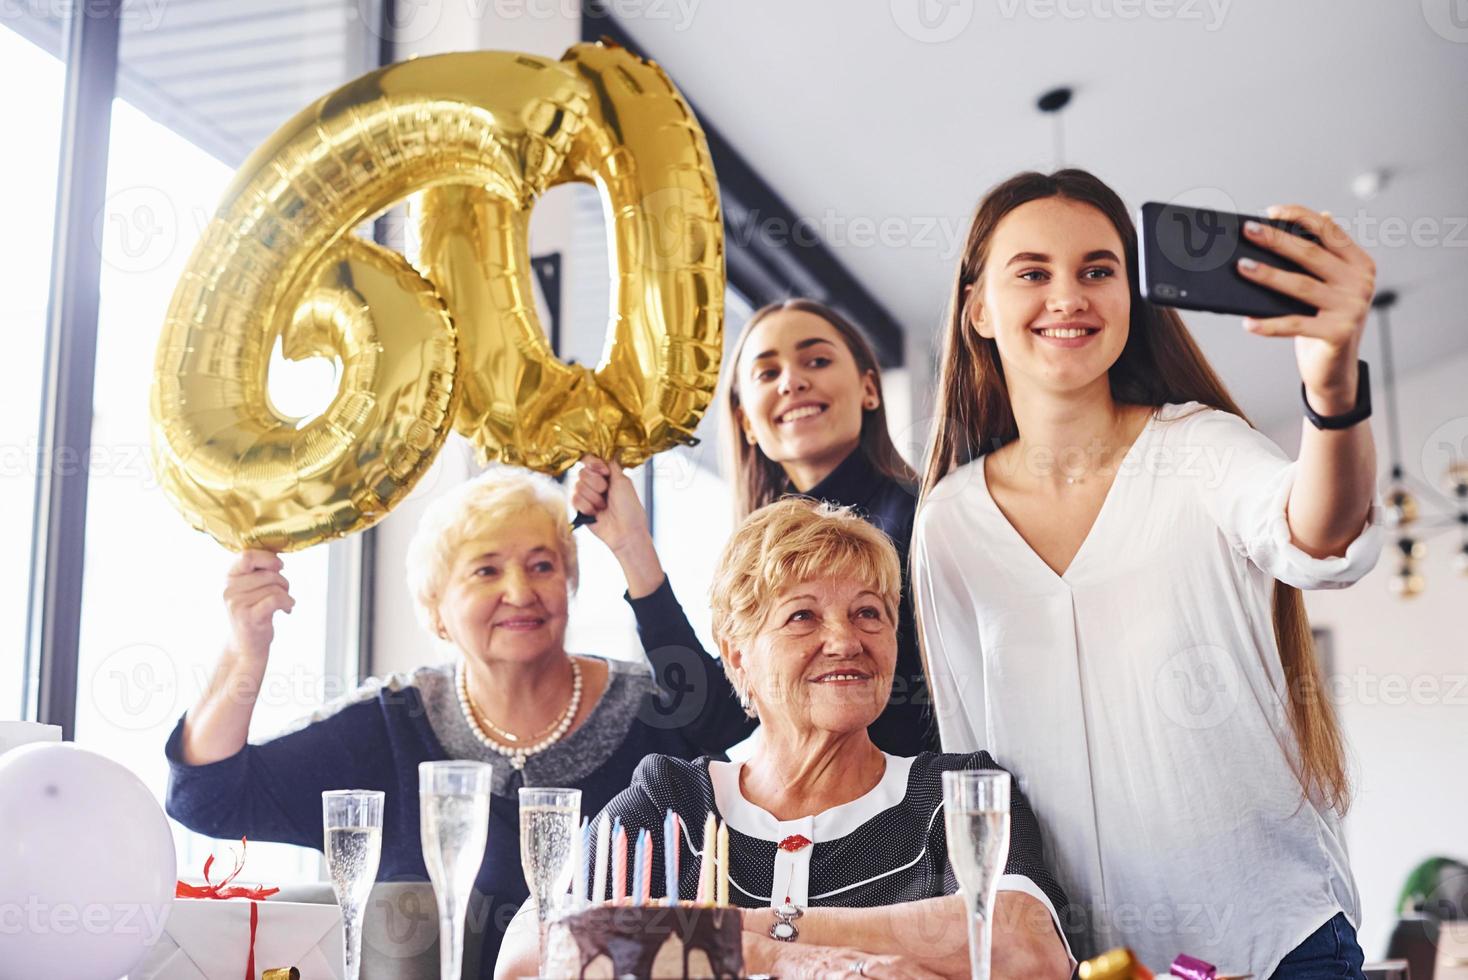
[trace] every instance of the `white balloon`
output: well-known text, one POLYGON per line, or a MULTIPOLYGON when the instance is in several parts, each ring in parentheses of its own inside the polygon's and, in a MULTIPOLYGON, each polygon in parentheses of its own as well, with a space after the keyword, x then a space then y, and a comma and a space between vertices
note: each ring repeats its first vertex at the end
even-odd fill
POLYGON ((162 933, 176 888, 176 857, 170 828, 162 808, 145 785, 121 764, 68 743, 28 745, 0 755, 0 980, 44 977, 48 980, 116 980, 133 968, 162 933))

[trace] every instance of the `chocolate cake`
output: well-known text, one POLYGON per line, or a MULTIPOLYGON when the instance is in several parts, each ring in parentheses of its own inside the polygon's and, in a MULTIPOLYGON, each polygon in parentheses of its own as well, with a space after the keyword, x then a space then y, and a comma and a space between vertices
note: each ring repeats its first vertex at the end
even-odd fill
POLYGON ((548 977, 582 980, 628 977, 674 980, 681 978, 740 978, 743 974, 741 919, 738 908, 684 905, 672 907, 661 905, 602 905, 566 915, 552 922, 548 931, 545 970, 548 977))

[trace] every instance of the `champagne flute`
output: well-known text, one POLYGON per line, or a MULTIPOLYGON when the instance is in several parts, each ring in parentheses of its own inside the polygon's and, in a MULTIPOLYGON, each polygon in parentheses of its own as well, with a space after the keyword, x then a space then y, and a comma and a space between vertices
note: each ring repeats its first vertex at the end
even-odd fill
POLYGON ((380 791, 341 790, 322 792, 323 820, 326 861, 343 920, 345 980, 359 980, 363 910, 375 880, 380 862, 384 793, 380 791))
POLYGON ((949 858, 969 911, 970 964, 972 980, 990 980, 992 923, 999 879, 1007 860, 1010 828, 1010 774, 995 770, 967 770, 943 772, 945 823, 949 858))
POLYGON ((581 791, 576 789, 522 787, 519 791, 519 820, 522 869, 532 899, 535 903, 540 929, 540 974, 544 975, 544 941, 546 925, 552 913, 563 905, 574 874, 575 843, 579 831, 581 791))
POLYGON ((421 762, 419 768, 420 826, 423 855, 435 893, 439 916, 441 980, 460 980, 464 950, 466 909, 487 847, 492 768, 486 763, 463 761, 421 762))

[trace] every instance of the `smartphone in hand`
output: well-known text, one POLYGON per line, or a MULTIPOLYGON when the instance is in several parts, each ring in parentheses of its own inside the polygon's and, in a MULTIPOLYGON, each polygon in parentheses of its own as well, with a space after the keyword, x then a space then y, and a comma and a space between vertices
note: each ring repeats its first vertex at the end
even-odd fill
POLYGON ((1294 314, 1315 315, 1316 308, 1244 278, 1237 269, 1238 260, 1245 257, 1293 272, 1305 273, 1301 267, 1275 252, 1254 244, 1242 235, 1244 221, 1256 220, 1318 243, 1319 239, 1297 223, 1149 201, 1141 206, 1138 217, 1141 294, 1152 303, 1186 309, 1263 318, 1294 314))

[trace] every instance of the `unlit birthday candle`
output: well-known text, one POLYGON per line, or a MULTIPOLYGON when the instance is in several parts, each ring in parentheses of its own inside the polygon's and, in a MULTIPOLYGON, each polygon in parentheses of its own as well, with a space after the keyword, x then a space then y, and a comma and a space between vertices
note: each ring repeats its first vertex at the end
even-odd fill
POLYGON ((612 862, 612 900, 614 904, 620 904, 624 902, 627 896, 627 881, 628 841, 626 829, 618 822, 614 835, 612 862))
POLYGON ((577 870, 577 877, 574 889, 574 896, 578 904, 585 904, 590 886, 589 878, 591 863, 591 829, 589 817, 583 817, 580 832, 577 838, 577 855, 573 865, 577 870))
POLYGON ((669 906, 678 906, 680 848, 678 815, 670 809, 665 812, 664 831, 665 893, 669 906))
POLYGON ((606 900, 607 868, 610 857, 610 815, 603 815, 598 822, 591 901, 596 904, 606 900))
POLYGON ((643 855, 641 863, 640 873, 637 877, 636 892, 634 903, 638 905, 651 905, 651 887, 654 841, 651 833, 648 829, 644 828, 639 831, 638 840, 638 850, 643 855))
POLYGON ((696 897, 695 901, 701 905, 711 905, 714 897, 714 863, 716 840, 716 821, 713 814, 709 813, 706 818, 703 837, 696 897))
POLYGON ((638 832, 635 846, 633 868, 633 878, 631 890, 631 899, 634 906, 642 905, 641 885, 643 877, 644 867, 648 858, 646 833, 644 828, 638 832))
POLYGON ((717 881, 716 904, 720 906, 729 906, 729 840, 727 823, 720 823, 718 831, 717 846, 717 881))

